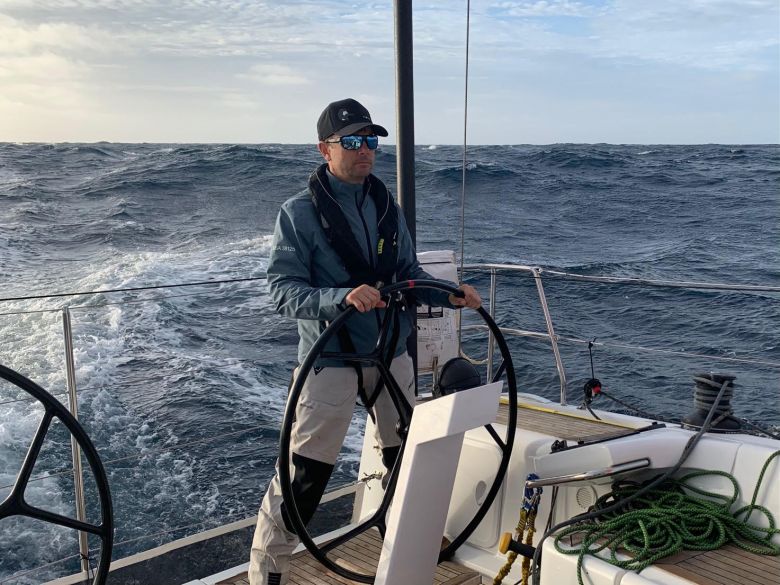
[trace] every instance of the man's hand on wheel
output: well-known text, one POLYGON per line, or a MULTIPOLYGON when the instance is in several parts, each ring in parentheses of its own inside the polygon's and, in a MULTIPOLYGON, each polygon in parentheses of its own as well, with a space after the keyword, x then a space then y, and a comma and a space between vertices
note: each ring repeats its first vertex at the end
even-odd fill
POLYGON ((375 308, 382 308, 386 307, 386 302, 382 300, 378 289, 366 284, 364 284, 355 288, 346 295, 344 303, 347 306, 354 305, 357 310, 362 313, 375 308))
POLYGON ((464 294, 463 298, 450 294, 449 299, 450 303, 458 307, 466 307, 476 309, 480 307, 482 303, 479 294, 472 286, 465 284, 459 286, 459 288, 464 294))

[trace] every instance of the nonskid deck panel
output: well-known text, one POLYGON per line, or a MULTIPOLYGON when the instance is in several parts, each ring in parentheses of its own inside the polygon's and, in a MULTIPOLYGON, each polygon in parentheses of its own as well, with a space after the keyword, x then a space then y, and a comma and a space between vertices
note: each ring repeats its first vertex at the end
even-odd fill
MULTIPOLYGON (((585 438, 592 439, 611 436, 622 431, 629 432, 635 427, 588 418, 586 414, 582 415, 560 411, 551 408, 521 403, 518 406, 517 428, 545 434, 559 439, 578 440, 585 438)), ((506 424, 508 420, 508 405, 501 402, 495 422, 502 424, 506 424)))

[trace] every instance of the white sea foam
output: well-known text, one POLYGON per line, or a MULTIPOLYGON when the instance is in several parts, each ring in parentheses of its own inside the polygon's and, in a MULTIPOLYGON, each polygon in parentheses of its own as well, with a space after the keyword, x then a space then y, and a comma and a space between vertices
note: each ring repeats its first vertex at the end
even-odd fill
MULTIPOLYGON (((0 362, 22 372, 52 392, 61 393, 65 387, 61 307, 71 305, 77 385, 82 389, 80 396, 82 415, 87 417, 93 439, 105 458, 142 456, 129 462, 110 466, 112 483, 119 501, 137 507, 138 518, 154 513, 161 497, 170 511, 186 503, 188 519, 204 518, 218 510, 220 500, 218 487, 195 477, 195 459, 185 451, 170 453, 160 452, 161 447, 180 444, 179 431, 169 422, 155 417, 155 405, 171 402, 170 390, 153 385, 137 384, 137 389, 123 390, 138 348, 160 358, 162 367, 175 370, 185 382, 175 391, 186 397, 188 389, 202 384, 207 368, 213 364, 208 351, 194 350, 187 328, 164 325, 191 302, 186 295, 180 304, 176 297, 189 294, 209 307, 208 294, 226 294, 221 287, 200 287, 153 291, 139 295, 125 293, 66 299, 38 300, 2 304, 1 313, 55 309, 51 312, 0 316, 0 362), (172 301, 141 301, 149 297, 170 297, 172 301), (153 415, 151 419, 138 419, 145 412, 153 415), (122 398, 133 396, 132 406, 122 398)), ((234 278, 261 273, 265 269, 272 236, 265 234, 206 248, 193 247, 183 251, 140 252, 116 257, 116 261, 74 266, 78 273, 69 282, 73 290, 95 290, 234 278)), ((40 407, 29 401, 0 408, 0 459, 10 467, 0 466, 0 486, 12 483, 20 463, 10 456, 10 450, 27 447, 38 423, 40 407)), ((266 408, 280 419, 285 400, 283 387, 271 393, 248 364, 231 363, 223 379, 252 387, 251 396, 265 398, 266 408)), ((49 509, 64 510, 73 500, 69 490, 54 478, 31 485, 31 501, 47 500, 49 509)), ((268 308, 263 280, 251 287, 253 292, 226 308, 216 301, 211 312, 218 314, 238 311, 249 315, 268 308)), ((57 540, 60 529, 37 523, 25 529, 31 543, 57 540)), ((0 534, 0 549, 19 544, 20 535, 0 534)), ((7 384, 0 393, 0 401, 19 398, 20 392, 8 392, 7 384)), ((126 504, 117 504, 118 516, 125 514, 126 504)), ((183 519, 171 517, 174 526, 183 519)), ((134 529, 123 524, 120 530, 134 529)))

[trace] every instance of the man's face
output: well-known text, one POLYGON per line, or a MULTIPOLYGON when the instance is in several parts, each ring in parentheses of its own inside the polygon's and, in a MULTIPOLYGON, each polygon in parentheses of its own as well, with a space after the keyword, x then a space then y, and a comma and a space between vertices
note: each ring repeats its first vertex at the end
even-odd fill
MULTIPOLYGON (((320 142, 318 146, 321 153, 328 163, 330 172, 337 178, 347 183, 362 184, 364 180, 371 172, 375 158, 375 150, 370 150, 364 140, 359 150, 348 150, 342 147, 338 140, 341 135, 335 135, 326 139, 326 142, 320 142)), ((369 127, 354 133, 356 135, 368 136, 372 134, 371 128, 369 127)))

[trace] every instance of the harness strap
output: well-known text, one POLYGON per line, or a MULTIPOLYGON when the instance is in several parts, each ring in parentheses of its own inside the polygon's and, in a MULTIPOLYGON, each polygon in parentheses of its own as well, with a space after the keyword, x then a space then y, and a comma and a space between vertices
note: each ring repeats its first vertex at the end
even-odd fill
POLYGON ((341 206, 331 194, 329 181, 326 170, 328 165, 323 164, 309 177, 309 189, 312 202, 328 242, 340 258, 349 274, 349 280, 341 286, 354 287, 364 283, 375 287, 378 282, 389 283, 395 280, 398 257, 398 211, 387 188, 382 181, 373 175, 368 176, 363 185, 363 195, 372 197, 376 209, 378 238, 377 249, 366 258, 364 252, 351 228, 348 220, 341 206), (375 252, 376 264, 371 263, 375 252))
MULTIPOLYGON (((393 329, 390 346, 386 356, 386 365, 389 369, 390 364, 394 358, 398 340, 400 336, 400 322, 398 316, 398 311, 394 312, 393 329)), ((384 380, 380 377, 372 394, 364 399, 363 400, 365 407, 370 410, 374 405, 384 387, 384 380)))
MULTIPOLYGON (((357 377, 358 395, 361 402, 365 405, 368 399, 364 384, 364 380, 362 367, 358 362, 350 361, 345 362, 355 370, 357 377)), ((355 354, 356 350, 354 343, 346 327, 342 327, 338 332, 339 343, 343 352, 355 354)), ((366 407, 374 423, 376 422, 373 415, 368 407, 366 407)))

